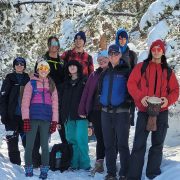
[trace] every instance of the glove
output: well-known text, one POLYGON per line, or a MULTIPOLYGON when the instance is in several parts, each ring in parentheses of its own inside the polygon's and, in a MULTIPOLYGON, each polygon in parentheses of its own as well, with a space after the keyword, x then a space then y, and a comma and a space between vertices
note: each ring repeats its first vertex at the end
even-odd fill
POLYGON ((56 130, 57 122, 53 121, 52 121, 50 125, 50 131, 49 129, 50 134, 54 133, 56 130))
POLYGON ((23 120, 24 122, 23 128, 24 132, 27 132, 31 130, 30 121, 29 119, 25 119, 23 120))
POLYGON ((156 122, 157 118, 156 116, 149 116, 148 119, 146 129, 148 131, 157 131, 157 126, 156 122))

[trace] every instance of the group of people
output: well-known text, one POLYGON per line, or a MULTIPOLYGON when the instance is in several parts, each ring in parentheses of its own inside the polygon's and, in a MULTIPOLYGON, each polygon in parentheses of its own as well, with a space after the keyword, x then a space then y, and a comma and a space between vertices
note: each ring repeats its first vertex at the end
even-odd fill
POLYGON ((148 161, 146 171, 146 175, 149 179, 153 179, 161 173, 160 167, 162 159, 162 152, 168 126, 168 107, 177 101, 179 94, 179 85, 174 73, 168 66, 165 54, 165 43, 160 39, 152 42, 149 52, 148 58, 143 62, 137 64, 137 54, 128 48, 128 34, 125 29, 119 29, 116 34, 115 44, 110 45, 107 49, 102 49, 98 52, 97 57, 98 67, 94 72, 93 59, 84 49, 86 38, 84 31, 79 31, 74 38, 74 49, 66 51, 60 56, 59 51, 60 45, 58 40, 55 36, 51 36, 48 40, 48 50, 45 55, 37 60, 34 70, 34 74, 30 76, 24 72, 26 68, 26 60, 20 56, 13 61, 13 68, 14 72, 7 75, 1 87, 0 106, 1 120, 5 127, 9 158, 12 163, 20 165, 21 161, 18 145, 18 139, 20 134, 25 150, 25 176, 29 177, 33 176, 33 168, 40 167, 40 179, 47 179, 49 167, 49 152, 48 141, 50 134, 54 133, 57 129, 60 135, 62 142, 72 144, 73 150, 73 155, 69 170, 75 170, 82 169, 89 171, 94 175, 96 172, 100 173, 104 172, 104 160, 106 161, 107 173, 104 180, 117 180, 116 160, 119 152, 120 160, 119 180, 140 180, 144 163, 144 157, 146 150, 146 144, 148 135, 152 130, 151 137, 152 145, 149 150, 148 161), (97 142, 96 147, 96 161, 94 167, 91 168, 89 155, 88 140, 88 121, 92 122, 97 142), (157 118, 149 118, 148 110, 148 99, 151 97, 158 97, 161 101, 161 108, 157 118), (135 105, 138 109, 136 128, 134 142, 132 151, 130 152, 128 143, 130 127, 133 124, 135 105), (41 146, 41 154, 38 153, 41 146), (156 126, 155 130, 152 126, 156 126))

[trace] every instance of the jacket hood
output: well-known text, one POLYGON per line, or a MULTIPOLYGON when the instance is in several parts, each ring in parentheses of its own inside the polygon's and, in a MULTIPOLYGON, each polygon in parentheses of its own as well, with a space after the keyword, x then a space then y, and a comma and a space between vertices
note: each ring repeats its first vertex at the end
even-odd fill
POLYGON ((122 53, 124 53, 126 51, 127 45, 129 40, 127 31, 125 29, 121 28, 122 29, 119 29, 116 33, 115 45, 116 43, 119 47, 120 46, 120 48, 122 53), (122 45, 121 47, 119 43, 119 35, 123 32, 125 32, 127 35, 127 40, 125 45, 123 47, 122 45))

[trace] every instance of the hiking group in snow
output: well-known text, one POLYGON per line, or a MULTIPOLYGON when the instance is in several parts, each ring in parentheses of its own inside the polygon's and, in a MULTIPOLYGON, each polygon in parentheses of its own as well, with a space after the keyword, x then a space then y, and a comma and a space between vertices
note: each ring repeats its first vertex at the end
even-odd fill
POLYGON ((100 51, 97 54, 98 69, 94 70, 93 59, 84 49, 86 41, 86 36, 83 31, 79 31, 74 37, 74 48, 59 55, 60 45, 58 38, 55 36, 48 37, 48 50, 45 55, 37 59, 33 73, 28 75, 25 71, 27 66, 26 61, 23 57, 18 57, 13 60, 13 72, 6 75, 1 88, 0 101, 0 110, 1 120, 5 127, 8 155, 11 163, 21 165, 21 158, 18 143, 20 135, 25 152, 24 154, 25 164, 25 177, 33 177, 33 168, 40 168, 40 179, 47 179, 49 169, 53 170, 68 171, 75 171, 81 169, 90 172, 91 176, 104 172, 104 160, 107 168, 107 174, 104 180, 141 180, 143 166, 146 149, 146 144, 148 136, 151 131, 151 146, 149 150, 146 171, 147 178, 152 179, 161 174, 160 168, 162 159, 163 146, 167 131, 168 125, 168 107, 175 103, 178 99, 179 95, 179 85, 174 72, 168 65, 165 53, 165 43, 160 39, 153 41, 149 49, 148 57, 143 62, 137 63, 137 54, 128 47, 129 38, 126 29, 119 29, 116 34, 115 43, 110 45, 107 49, 107 43, 101 39, 100 51), (88 139, 88 125, 90 121, 93 125, 94 131, 96 138, 96 161, 94 167, 91 167, 89 154, 88 139), (128 139, 131 125, 134 125, 135 106, 137 110, 137 116, 134 141, 132 150, 130 154, 128 139), (51 154, 49 151, 49 138, 57 129, 62 143, 53 146, 51 154), (119 153, 120 160, 120 169, 117 173, 116 162, 119 153))

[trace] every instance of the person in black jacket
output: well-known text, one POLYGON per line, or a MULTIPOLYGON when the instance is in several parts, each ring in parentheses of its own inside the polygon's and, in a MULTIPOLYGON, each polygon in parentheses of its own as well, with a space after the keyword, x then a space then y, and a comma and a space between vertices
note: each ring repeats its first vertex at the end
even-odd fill
POLYGON ((18 58, 14 59, 13 64, 14 72, 8 74, 3 82, 1 89, 0 100, 0 108, 1 120, 2 122, 5 126, 8 151, 9 158, 12 163, 20 165, 21 163, 20 152, 18 146, 18 139, 20 133, 22 140, 23 147, 24 146, 25 148, 25 135, 23 132, 23 123, 21 113, 21 103, 23 91, 24 87, 29 80, 30 80, 28 74, 23 71, 26 69, 26 63, 25 59, 21 57, 16 57, 18 58))
POLYGON ((84 118, 81 118, 78 114, 78 109, 83 91, 85 84, 86 80, 83 75, 82 72, 82 68, 81 64, 77 61, 76 60, 72 60, 68 62, 65 73, 66 77, 63 86, 59 100, 60 108, 60 125, 64 124, 65 128, 66 140, 67 138, 68 143, 72 144, 73 146, 73 157, 71 163, 71 168, 74 169, 86 169, 84 170, 90 169, 90 159, 88 155, 88 120, 84 118))

